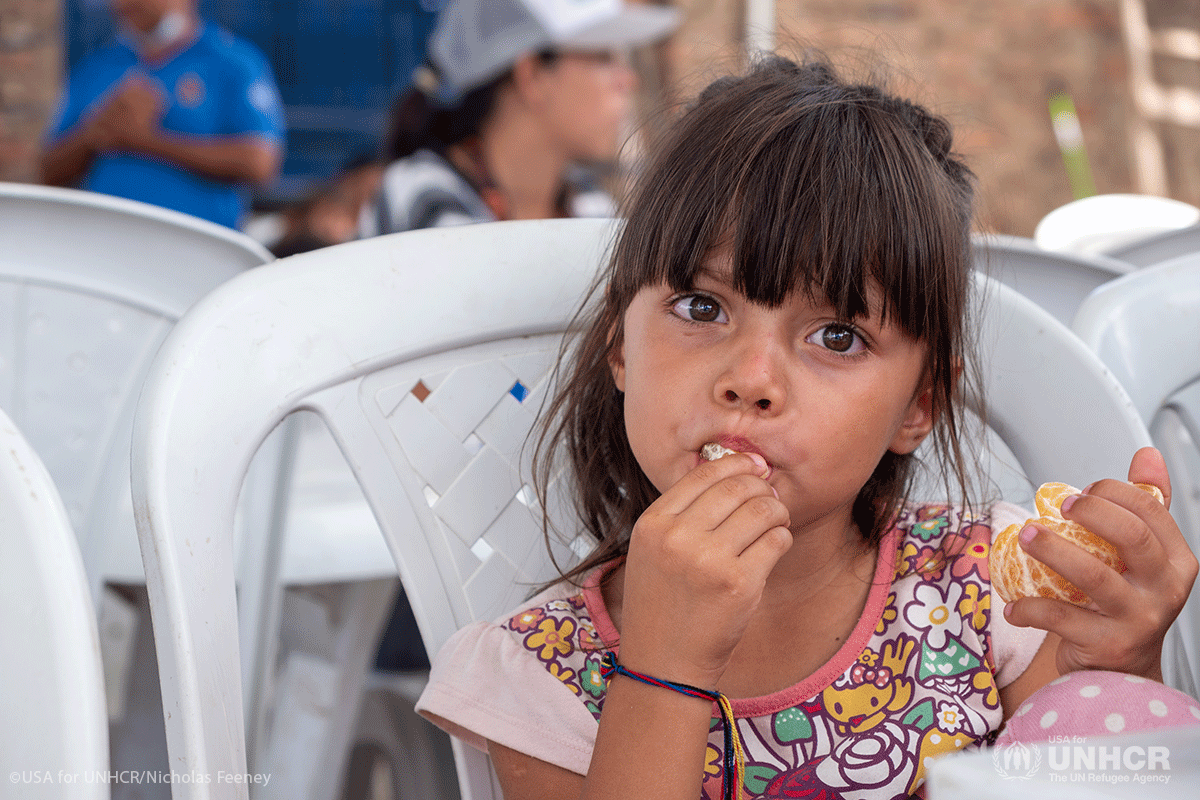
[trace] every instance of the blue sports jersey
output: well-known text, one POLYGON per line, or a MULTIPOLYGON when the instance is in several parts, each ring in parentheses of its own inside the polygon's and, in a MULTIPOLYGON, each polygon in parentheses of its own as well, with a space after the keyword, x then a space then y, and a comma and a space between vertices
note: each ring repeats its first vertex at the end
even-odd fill
MULTIPOLYGON (((50 132, 51 139, 60 137, 92 109, 99 108, 127 75, 138 71, 157 85, 164 97, 163 129, 190 136, 213 137, 250 134, 282 143, 285 127, 280 96, 269 65, 262 53, 253 45, 213 25, 201 23, 198 36, 191 45, 161 65, 141 62, 136 52, 121 41, 89 54, 72 72, 50 132)), ((137 200, 195 215, 231 227, 237 227, 245 207, 245 187, 200 176, 184 168, 139 155, 126 153, 100 153, 81 182, 81 188, 137 200)))

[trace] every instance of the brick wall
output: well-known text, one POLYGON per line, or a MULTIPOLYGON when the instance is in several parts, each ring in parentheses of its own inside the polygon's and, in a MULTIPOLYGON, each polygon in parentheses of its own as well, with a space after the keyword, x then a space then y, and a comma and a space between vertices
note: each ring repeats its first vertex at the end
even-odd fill
POLYGON ((61 76, 60 0, 0 0, 0 181, 34 182, 37 178, 37 157, 42 133, 56 102, 61 76))
MULTIPOLYGON (((1065 90, 1075 101, 1097 191, 1104 193, 1134 191, 1127 120, 1132 112, 1118 0, 779 0, 776 4, 779 48, 794 51, 803 43, 819 46, 838 61, 867 66, 880 59, 894 66, 892 86, 945 114, 957 128, 959 147, 980 178, 980 223, 984 229, 1029 236, 1041 216, 1074 197, 1050 123, 1047 95, 1054 89, 1065 90)), ((670 63, 683 95, 692 93, 714 75, 739 63, 745 0, 676 0, 688 20, 670 44, 670 63)), ((1180 197, 1200 205, 1200 197, 1180 197)))

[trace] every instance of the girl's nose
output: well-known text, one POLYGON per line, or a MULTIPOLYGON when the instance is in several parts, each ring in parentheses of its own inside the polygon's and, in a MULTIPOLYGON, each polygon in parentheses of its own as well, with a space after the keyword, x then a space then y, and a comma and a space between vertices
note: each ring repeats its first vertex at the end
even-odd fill
POLYGON ((757 413, 779 413, 786 400, 786 388, 778 368, 770 352, 770 343, 754 342, 736 352, 728 367, 719 377, 714 387, 717 402, 722 405, 757 413))

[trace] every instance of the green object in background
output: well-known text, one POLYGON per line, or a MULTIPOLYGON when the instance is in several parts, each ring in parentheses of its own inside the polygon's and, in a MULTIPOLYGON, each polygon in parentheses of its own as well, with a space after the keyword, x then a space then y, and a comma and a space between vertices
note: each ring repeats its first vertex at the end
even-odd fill
POLYGON ((1073 101, 1070 96, 1062 92, 1056 92, 1049 96, 1049 108, 1053 131, 1061 152, 1075 200, 1096 194, 1082 132, 1073 101))

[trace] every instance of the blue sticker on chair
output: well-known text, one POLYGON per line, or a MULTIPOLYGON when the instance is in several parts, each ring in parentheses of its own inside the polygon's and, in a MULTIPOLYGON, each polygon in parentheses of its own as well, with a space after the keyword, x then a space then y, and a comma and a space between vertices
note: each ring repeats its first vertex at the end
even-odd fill
POLYGON ((519 402, 523 402, 530 390, 526 387, 518 380, 510 389, 509 393, 516 398, 519 402))

